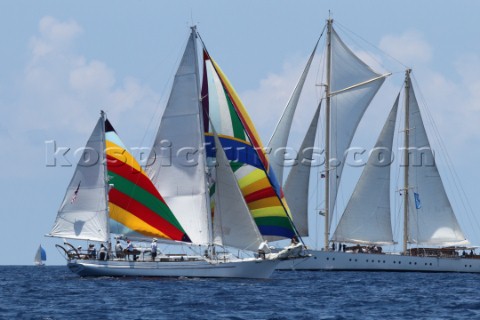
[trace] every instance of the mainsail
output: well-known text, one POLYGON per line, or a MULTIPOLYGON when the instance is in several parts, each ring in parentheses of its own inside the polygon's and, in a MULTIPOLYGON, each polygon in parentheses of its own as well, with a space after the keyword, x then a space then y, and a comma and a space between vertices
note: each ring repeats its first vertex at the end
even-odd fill
POLYGON ((76 167, 75 172, 70 182, 59 210, 53 227, 48 236, 76 239, 98 241, 109 241, 108 220, 108 212, 107 203, 105 166, 104 161, 105 138, 104 131, 104 120, 102 115, 98 121, 87 143, 83 153, 76 167))
POLYGON ((109 196, 110 218, 110 232, 119 235, 130 238, 137 238, 154 237, 172 240, 190 242, 189 238, 149 178, 134 157, 129 153, 112 126, 107 119, 105 123, 106 139, 106 156, 109 182, 110 186, 109 196))
POLYGON ((226 77, 216 63, 204 49, 204 79, 202 89, 202 99, 204 114, 205 135, 207 146, 207 156, 213 157, 212 147, 214 146, 213 135, 206 119, 210 118, 214 127, 218 129, 218 135, 228 158, 232 163, 236 177, 251 213, 262 235, 270 240, 294 237, 295 233, 283 196, 282 190, 265 154, 262 143, 250 118, 238 96, 226 77))
POLYGON ((409 87, 409 143, 409 152, 413 153, 408 165, 409 196, 408 237, 408 242, 424 245, 464 245, 469 243, 466 239, 458 223, 449 200, 438 171, 426 132, 414 91, 411 85, 409 87))
POLYGON ((209 209, 209 197, 205 170, 206 166, 203 145, 202 121, 198 85, 198 69, 195 33, 193 29, 175 77, 168 102, 148 161, 149 165, 146 169, 148 175, 189 236, 192 242, 199 244, 206 244, 210 243, 209 209))
MULTIPOLYGON (((380 75, 374 71, 354 54, 343 42, 333 28, 331 30, 331 65, 330 94, 331 104, 330 113, 330 146, 329 173, 330 177, 329 182, 329 205, 328 212, 333 215, 339 186, 345 161, 345 154, 350 145, 359 123, 371 101, 383 83, 387 75, 380 75)), ((329 226, 331 226, 333 219, 329 218, 329 226)))
POLYGON ((392 147, 397 115, 399 96, 397 96, 396 100, 390 112, 386 122, 370 155, 365 167, 333 235, 332 240, 338 242, 360 243, 381 245, 394 244, 391 223, 390 196, 390 178, 392 158, 392 147))

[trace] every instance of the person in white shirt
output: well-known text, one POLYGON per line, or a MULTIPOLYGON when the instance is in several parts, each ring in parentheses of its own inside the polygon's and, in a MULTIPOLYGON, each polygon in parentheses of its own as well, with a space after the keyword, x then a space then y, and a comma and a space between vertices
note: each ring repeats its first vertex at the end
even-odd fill
POLYGON ((121 242, 117 240, 115 247, 115 253, 117 258, 123 258, 125 257, 125 253, 123 252, 123 248, 120 243, 121 242))
POLYGON ((137 259, 136 251, 133 246, 133 243, 129 240, 127 240, 127 244, 126 248, 128 256, 133 255, 133 260, 136 261, 137 259))
POLYGON ((153 238, 151 245, 151 253, 152 261, 155 261, 155 259, 157 255, 157 239, 155 238, 153 238))

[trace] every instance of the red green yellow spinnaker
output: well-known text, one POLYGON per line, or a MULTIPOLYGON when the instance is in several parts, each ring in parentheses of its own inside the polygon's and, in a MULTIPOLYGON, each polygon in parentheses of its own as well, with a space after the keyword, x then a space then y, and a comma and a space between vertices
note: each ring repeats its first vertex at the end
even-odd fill
POLYGON ((120 234, 129 237, 154 237, 187 242, 191 241, 149 178, 134 157, 128 152, 108 120, 105 123, 107 168, 109 183, 111 187, 109 192, 110 224, 111 233, 120 234))

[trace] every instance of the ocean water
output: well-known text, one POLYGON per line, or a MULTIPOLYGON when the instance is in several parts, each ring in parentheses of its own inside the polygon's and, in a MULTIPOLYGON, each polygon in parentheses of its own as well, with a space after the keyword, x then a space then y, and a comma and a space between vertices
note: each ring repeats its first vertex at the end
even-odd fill
POLYGON ((0 319, 241 319, 454 319, 480 319, 480 274, 425 273, 367 272, 346 272, 278 271, 268 280, 183 279, 139 278, 82 278, 70 272, 66 267, 54 266, 41 267, 27 266, 0 266, 0 319))

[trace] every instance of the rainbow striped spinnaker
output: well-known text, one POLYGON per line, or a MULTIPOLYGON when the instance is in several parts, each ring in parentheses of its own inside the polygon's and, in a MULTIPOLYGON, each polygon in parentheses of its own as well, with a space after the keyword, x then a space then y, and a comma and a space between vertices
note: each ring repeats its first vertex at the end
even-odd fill
POLYGON ((262 142, 243 104, 228 80, 214 60, 209 55, 204 48, 204 72, 202 90, 202 103, 204 114, 204 121, 207 156, 214 157, 215 153, 213 139, 213 131, 209 124, 209 118, 218 134, 222 145, 235 173, 236 178, 249 209, 262 235, 269 240, 275 240, 294 237, 295 233, 281 187, 278 182, 265 154, 262 142))
POLYGON ((155 237, 178 241, 191 242, 189 238, 156 188, 134 157, 129 153, 110 123, 107 119, 105 123, 106 147, 106 157, 109 183, 111 187, 109 193, 110 225, 110 233, 121 234, 127 237, 155 237))

